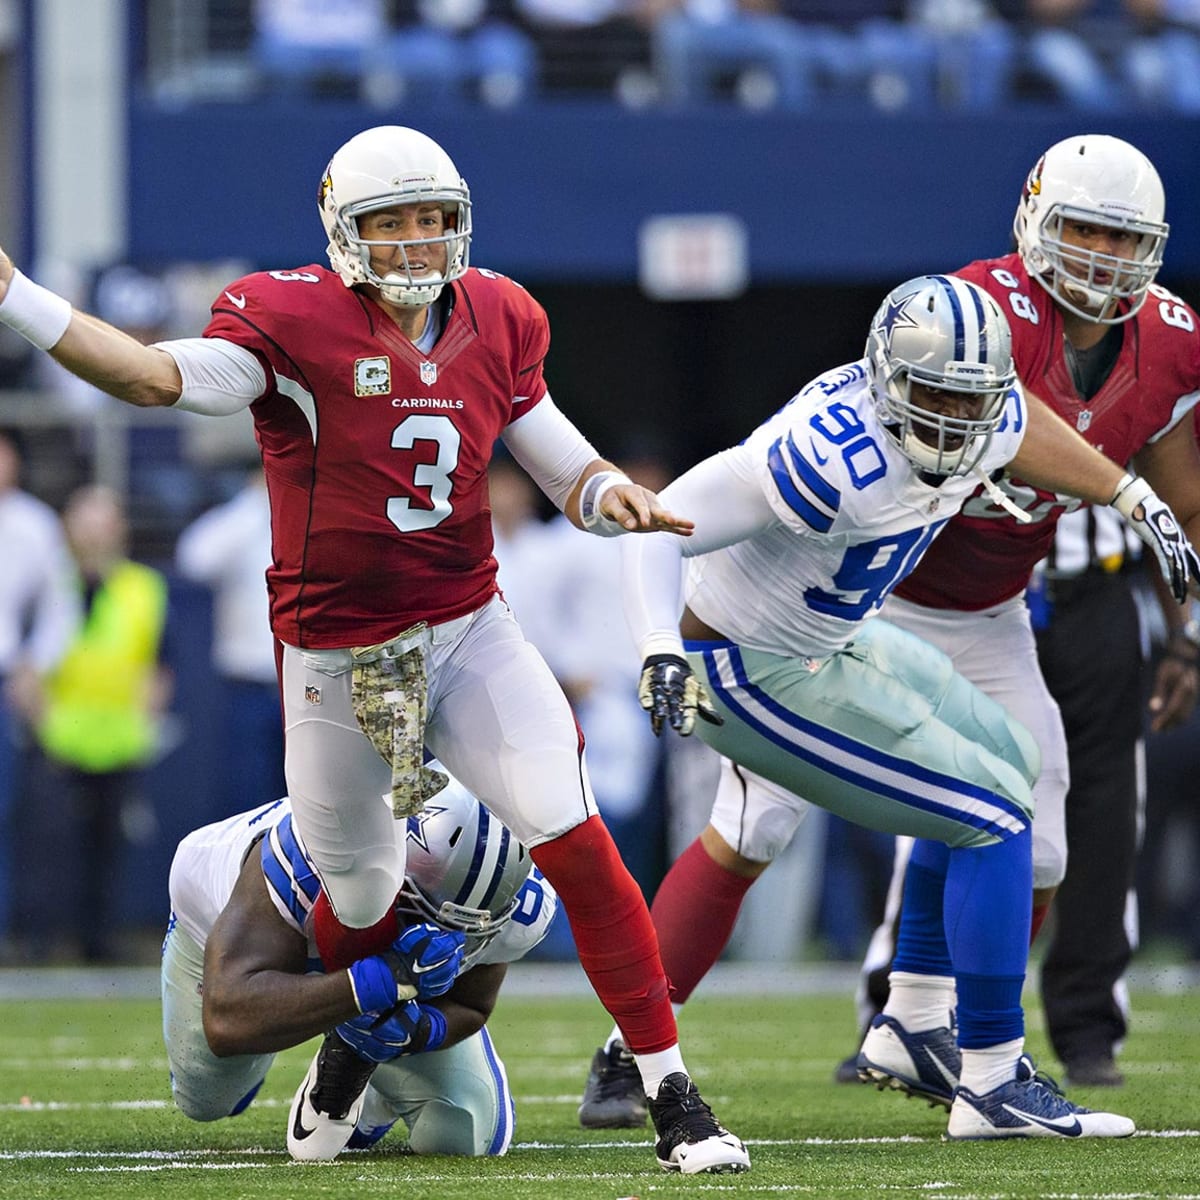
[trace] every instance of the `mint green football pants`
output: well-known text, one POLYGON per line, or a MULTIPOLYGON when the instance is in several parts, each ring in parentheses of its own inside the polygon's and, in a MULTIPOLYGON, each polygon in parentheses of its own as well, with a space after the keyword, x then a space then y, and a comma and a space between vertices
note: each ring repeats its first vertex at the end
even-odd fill
MULTIPOLYGON (((698 720, 696 733, 718 752, 795 794, 848 820, 885 832, 937 840, 953 847, 988 845, 1024 831, 1034 812, 1031 786, 1040 766, 1037 745, 1029 731, 959 673, 944 652, 880 619, 871 619, 847 648, 824 660, 783 656, 747 649, 726 641, 690 641, 685 644, 690 664, 725 720, 721 727, 698 720)), ((804 806, 797 805, 797 824, 804 806)))

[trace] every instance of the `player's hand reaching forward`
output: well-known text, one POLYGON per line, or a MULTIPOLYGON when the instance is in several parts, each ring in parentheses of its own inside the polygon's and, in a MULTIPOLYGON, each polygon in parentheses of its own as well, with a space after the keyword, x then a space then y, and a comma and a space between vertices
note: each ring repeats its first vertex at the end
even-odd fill
POLYGON ((564 509, 572 521, 582 529, 601 536, 610 537, 630 532, 668 532, 690 537, 694 530, 694 522, 675 515, 664 507, 655 492, 635 483, 610 463, 597 459, 582 475, 564 509))
POLYGON ((663 507, 656 493, 637 484, 629 483, 611 486, 602 495, 599 510, 604 517, 619 524, 629 532, 643 532, 664 531, 689 536, 694 532, 694 522, 675 515, 663 507))
POLYGON ((1176 649, 1177 640, 1173 637, 1156 670, 1153 690, 1149 702, 1152 733, 1179 727, 1188 719, 1196 705, 1200 673, 1197 669, 1196 647, 1178 638, 1178 643, 1187 649, 1176 649))

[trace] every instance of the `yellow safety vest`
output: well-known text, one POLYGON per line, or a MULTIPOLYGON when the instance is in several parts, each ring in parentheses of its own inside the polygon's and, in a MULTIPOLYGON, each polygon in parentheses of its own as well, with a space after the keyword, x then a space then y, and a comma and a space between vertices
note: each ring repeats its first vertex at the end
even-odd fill
POLYGON ((157 731, 147 703, 156 671, 166 611, 167 586, 160 572, 128 560, 117 565, 99 585, 90 611, 67 652, 45 682, 47 708, 38 730, 39 742, 50 757, 94 774, 138 765, 149 759, 157 731))

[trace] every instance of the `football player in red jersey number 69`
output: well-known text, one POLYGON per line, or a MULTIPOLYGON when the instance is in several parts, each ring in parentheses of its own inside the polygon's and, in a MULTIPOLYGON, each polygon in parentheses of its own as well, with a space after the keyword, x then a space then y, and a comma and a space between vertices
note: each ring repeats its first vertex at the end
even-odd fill
POLYGON ((217 415, 251 409, 270 493, 274 559, 267 575, 272 627, 280 643, 287 781, 295 817, 328 898, 315 914, 318 944, 327 968, 349 967, 360 1009, 382 1011, 407 997, 414 962, 397 968, 397 979, 355 977, 355 964, 399 934, 392 908, 404 874, 404 823, 445 779, 423 765, 426 746, 525 843, 567 910, 582 966, 635 1054, 659 1136, 655 1152, 662 1167, 687 1173, 743 1171, 750 1165, 745 1147, 717 1122, 686 1074, 650 914, 596 810, 577 726, 561 689, 497 592, 486 471, 497 437, 576 526, 602 536, 661 529, 687 535, 693 529, 601 457, 551 400, 542 372, 550 335, 544 311, 522 287, 496 272, 469 267, 472 199, 446 151, 418 130, 385 125, 359 133, 334 153, 317 192, 330 264, 254 273, 230 284, 215 301, 205 336, 144 346, 24 277, 0 252, 0 319, 76 374, 125 402, 217 415))

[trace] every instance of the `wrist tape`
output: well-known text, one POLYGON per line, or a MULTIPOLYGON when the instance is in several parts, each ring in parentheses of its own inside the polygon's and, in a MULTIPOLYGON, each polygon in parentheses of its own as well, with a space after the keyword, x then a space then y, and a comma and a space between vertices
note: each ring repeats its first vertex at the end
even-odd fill
POLYGON ((1153 491, 1145 480, 1127 473, 1121 479, 1109 504, 1130 521, 1136 520, 1135 511, 1153 491))
POLYGON ((49 350, 60 341, 69 326, 72 316, 72 306, 66 299, 30 280, 15 268, 4 299, 0 304, 0 321, 42 350, 49 350))
POLYGON ((600 510, 600 503, 605 493, 612 487, 631 484, 631 480, 623 472, 612 470, 598 472, 586 481, 580 495, 580 515, 584 529, 600 536, 615 536, 627 531, 620 523, 612 520, 602 514, 600 510))

